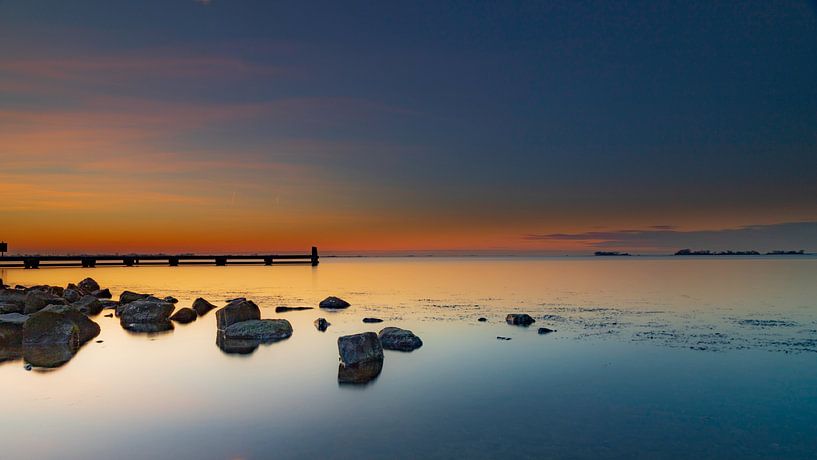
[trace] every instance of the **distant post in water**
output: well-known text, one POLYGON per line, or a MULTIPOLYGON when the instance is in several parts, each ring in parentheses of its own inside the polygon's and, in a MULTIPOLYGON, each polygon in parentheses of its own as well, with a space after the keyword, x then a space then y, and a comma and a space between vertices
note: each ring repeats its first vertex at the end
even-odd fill
POLYGON ((311 264, 312 266, 316 266, 319 264, 319 260, 318 251, 317 247, 313 246, 311 250, 311 264))
POLYGON ((6 242, 0 242, 0 255, 2 255, 4 257, 8 249, 8 246, 6 242))

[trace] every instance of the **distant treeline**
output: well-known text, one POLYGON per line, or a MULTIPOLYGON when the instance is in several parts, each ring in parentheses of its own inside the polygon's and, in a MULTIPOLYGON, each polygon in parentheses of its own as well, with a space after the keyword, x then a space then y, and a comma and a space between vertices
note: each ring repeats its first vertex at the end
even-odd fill
MULTIPOLYGON (((761 253, 757 251, 718 251, 700 250, 694 251, 690 249, 682 249, 673 254, 677 256, 686 256, 690 255, 695 256, 746 256, 761 255, 761 253)), ((775 251, 767 252, 766 255, 803 255, 805 250, 791 251, 787 251, 777 250, 775 251)))
POLYGON ((630 254, 629 253, 625 253, 614 251, 598 251, 594 252, 595 256, 630 256, 630 254))

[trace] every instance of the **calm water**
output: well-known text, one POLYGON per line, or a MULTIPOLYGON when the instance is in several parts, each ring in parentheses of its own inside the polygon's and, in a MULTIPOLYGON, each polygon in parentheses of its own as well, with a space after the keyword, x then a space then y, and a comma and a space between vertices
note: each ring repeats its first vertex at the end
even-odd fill
POLYGON ((817 258, 449 259, 327 259, 316 269, 304 266, 154 267, 80 269, 0 270, 6 284, 67 284, 91 275, 117 297, 123 289, 178 297, 183 307, 200 295, 220 306, 225 299, 244 295, 262 306, 262 317, 290 319, 295 331, 291 339, 259 347, 252 355, 227 355, 216 346, 215 313, 162 335, 135 335, 121 330, 117 319, 98 316, 103 343, 90 342, 64 367, 49 371, 25 371, 22 361, 0 363, 4 418, 0 436, 0 458, 118 458, 638 458, 815 458, 817 451, 817 258), (426 343, 413 353, 387 352, 381 375, 365 386, 338 385, 337 336, 395 325, 412 330, 426 343), (327 295, 339 295, 354 305, 337 313, 315 310, 275 314, 275 306, 314 306, 327 295), (532 328, 508 326, 503 317, 509 312, 526 312, 538 319, 532 328), (321 315, 333 324, 323 334, 311 322, 321 315), (384 318, 383 324, 362 324, 365 315, 384 318), (539 325, 559 330, 540 337, 539 325))

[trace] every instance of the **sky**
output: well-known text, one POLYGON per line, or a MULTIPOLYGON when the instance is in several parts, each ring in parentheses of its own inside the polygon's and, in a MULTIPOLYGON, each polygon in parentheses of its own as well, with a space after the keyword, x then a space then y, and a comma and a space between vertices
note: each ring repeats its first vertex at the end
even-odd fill
POLYGON ((16 253, 135 252, 259 252, 299 250, 316 244, 325 254, 443 252, 575 254, 607 249, 661 254, 685 247, 697 249, 817 249, 817 1, 536 1, 292 2, 237 0, 52 1, 0 0, 0 237, 16 253))

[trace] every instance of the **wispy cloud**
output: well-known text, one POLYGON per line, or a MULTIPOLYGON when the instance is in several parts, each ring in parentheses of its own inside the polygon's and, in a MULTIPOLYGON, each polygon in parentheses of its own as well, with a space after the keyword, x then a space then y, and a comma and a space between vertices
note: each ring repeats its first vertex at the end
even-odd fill
POLYGON ((764 251, 778 249, 800 249, 813 250, 817 249, 817 221, 806 221, 764 225, 750 225, 727 229, 686 231, 676 230, 669 226, 654 226, 649 229, 625 229, 614 231, 597 231, 570 233, 526 234, 523 239, 534 241, 580 242, 589 248, 636 250, 651 252, 658 252, 686 248, 724 250, 743 250, 752 249, 764 251))

